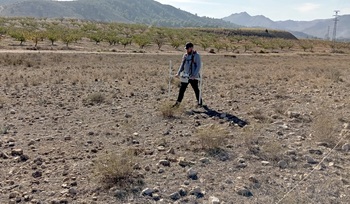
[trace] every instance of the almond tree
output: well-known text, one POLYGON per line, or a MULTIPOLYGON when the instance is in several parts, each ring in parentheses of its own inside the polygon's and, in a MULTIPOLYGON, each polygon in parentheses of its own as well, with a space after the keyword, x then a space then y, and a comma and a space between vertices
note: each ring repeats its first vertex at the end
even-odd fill
POLYGON ((139 44, 140 49, 142 49, 146 46, 150 44, 151 44, 151 40, 149 35, 145 34, 139 34, 137 35, 134 36, 134 41, 138 46, 139 44))
POLYGON ((36 44, 33 46, 37 47, 38 42, 44 38, 45 34, 43 31, 39 30, 34 30, 36 31, 31 31, 30 34, 30 39, 36 44))
POLYGON ((9 31, 9 35, 17 41, 21 41, 20 42, 21 47, 25 41, 26 42, 28 40, 29 36, 29 31, 25 29, 21 28, 22 29, 18 28, 15 28, 17 29, 12 29, 9 31))
POLYGON ((119 44, 119 38, 116 33, 115 31, 109 31, 105 34, 104 39, 105 40, 111 45, 109 46, 116 45, 118 42, 119 44))
POLYGON ((58 41, 60 38, 60 34, 63 29, 64 28, 62 28, 58 26, 51 26, 48 28, 47 29, 45 34, 47 38, 51 43, 52 46, 54 46, 54 43, 58 41))

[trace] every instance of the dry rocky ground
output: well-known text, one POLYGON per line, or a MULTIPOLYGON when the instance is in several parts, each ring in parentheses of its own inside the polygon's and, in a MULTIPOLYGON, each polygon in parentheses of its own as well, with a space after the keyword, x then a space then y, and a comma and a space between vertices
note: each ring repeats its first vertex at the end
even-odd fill
POLYGON ((178 110, 169 109, 168 103, 173 103, 178 91, 178 82, 173 80, 170 100, 168 94, 168 66, 171 59, 177 69, 181 58, 181 51, 172 54, 64 53, 0 53, 0 203, 216 203, 348 203, 350 188, 350 164, 348 126, 350 119, 349 93, 350 89, 350 63, 348 55, 336 55, 324 53, 238 54, 236 58, 203 53, 204 73, 204 102, 208 108, 195 108, 193 91, 189 87, 182 105, 178 110))

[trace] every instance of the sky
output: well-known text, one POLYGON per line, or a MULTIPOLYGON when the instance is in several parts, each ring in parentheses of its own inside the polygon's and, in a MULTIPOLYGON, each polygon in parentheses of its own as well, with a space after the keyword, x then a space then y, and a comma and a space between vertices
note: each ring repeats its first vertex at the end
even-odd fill
POLYGON ((263 15, 275 21, 280 20, 296 20, 300 21, 304 20, 309 21, 309 20, 333 18, 334 10, 340 10, 339 15, 343 15, 350 14, 350 0, 276 0, 155 0, 161 3, 170 5, 200 16, 204 16, 216 18, 221 18, 226 17, 234 13, 246 12, 253 16, 256 15, 263 15))

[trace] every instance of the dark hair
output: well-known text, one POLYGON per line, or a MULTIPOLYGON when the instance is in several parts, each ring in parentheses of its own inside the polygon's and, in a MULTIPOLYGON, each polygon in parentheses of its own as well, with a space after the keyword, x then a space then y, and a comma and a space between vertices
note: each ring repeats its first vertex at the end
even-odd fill
POLYGON ((193 43, 189 42, 187 42, 185 46, 185 49, 188 49, 194 47, 193 43))

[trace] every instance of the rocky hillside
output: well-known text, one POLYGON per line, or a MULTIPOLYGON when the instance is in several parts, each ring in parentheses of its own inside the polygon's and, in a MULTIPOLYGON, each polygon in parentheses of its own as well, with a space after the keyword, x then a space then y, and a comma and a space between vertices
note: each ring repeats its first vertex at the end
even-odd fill
POLYGON ((130 0, 126 1, 122 0, 88 0, 66 1, 35 0, 17 1, 10 1, 4 0, 0 2, 3 6, 0 12, 0 16, 15 17, 21 16, 22 17, 55 18, 76 18, 89 20, 110 22, 137 23, 171 27, 223 27, 230 28, 237 27, 237 25, 223 20, 197 16, 188 12, 184 11, 168 5, 164 5, 153 0, 130 0))
MULTIPOLYGON (((261 27, 275 29, 287 30, 291 32, 295 35, 302 38, 308 37, 312 37, 312 36, 320 38, 325 38, 328 31, 328 26, 330 29, 330 36, 332 35, 333 27, 334 22, 333 19, 327 19, 308 21, 294 21, 290 20, 284 21, 274 21, 266 17, 261 15, 257 16, 252 16, 245 12, 241 13, 235 14, 224 18, 224 20, 237 24, 244 26, 251 27, 261 27)), ((350 30, 348 26, 350 23, 350 15, 344 15, 339 17, 338 32, 338 39, 350 39, 350 30)))

